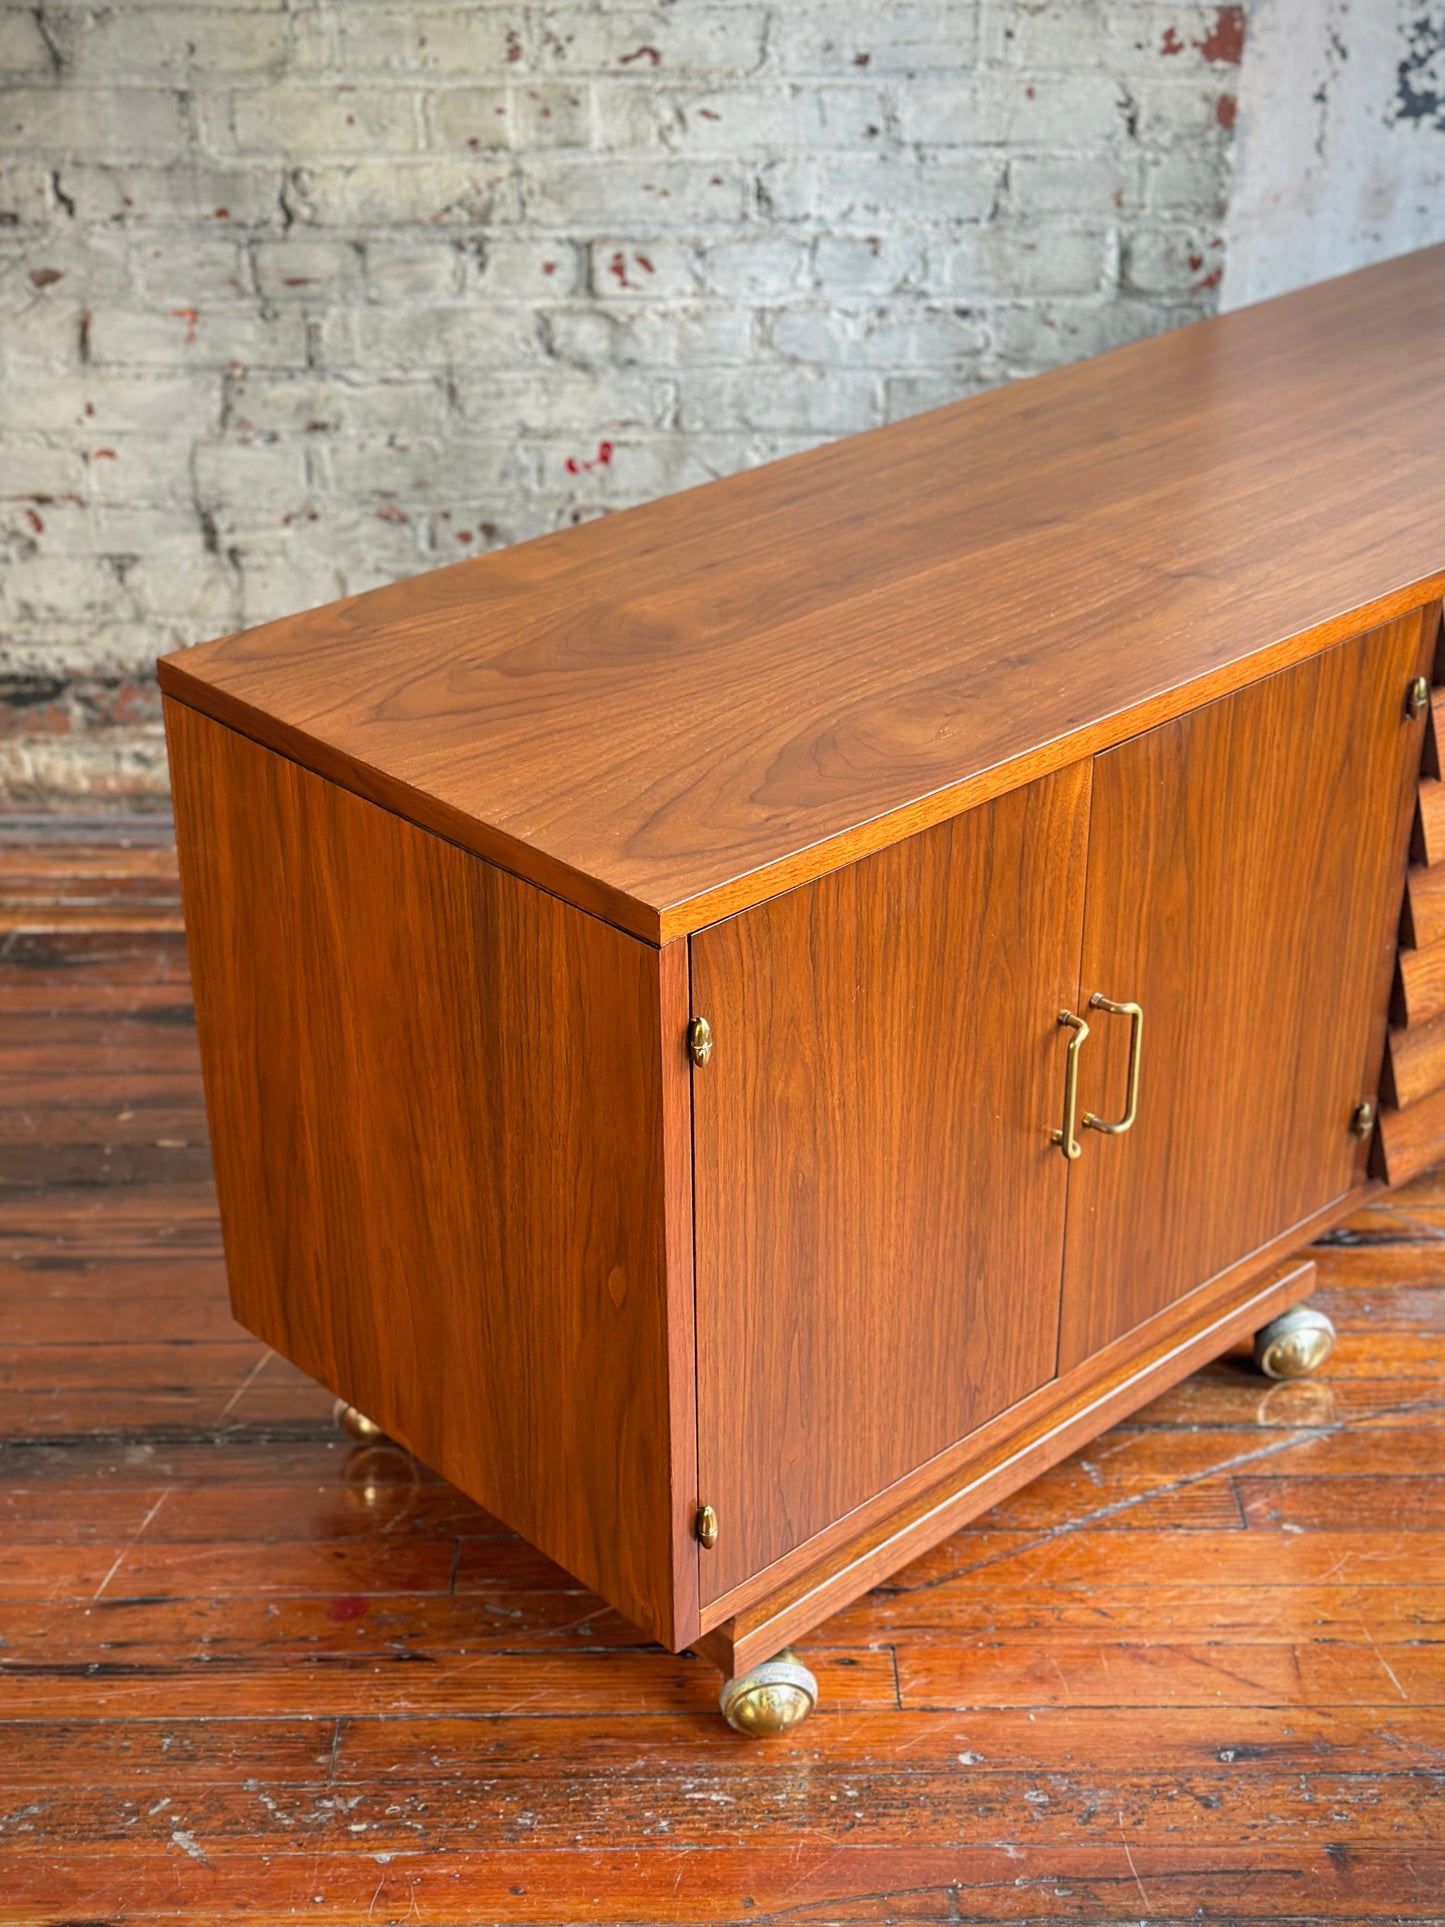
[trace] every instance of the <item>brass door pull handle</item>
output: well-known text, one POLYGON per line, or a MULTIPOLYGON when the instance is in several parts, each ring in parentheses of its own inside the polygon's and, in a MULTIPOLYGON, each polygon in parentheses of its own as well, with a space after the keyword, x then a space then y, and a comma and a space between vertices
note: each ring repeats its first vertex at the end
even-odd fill
POLYGON ((1136 1119, 1142 1044, 1143 1011, 1137 1002, 1115 1002, 1096 992, 1089 1000, 1090 1006, 1114 1015, 1127 1015, 1131 1021, 1126 1107, 1124 1117, 1114 1122, 1107 1121, 1092 1113, 1085 1113, 1081 1121, 1083 1128, 1091 1128, 1110 1135, 1122 1135, 1131 1129, 1136 1119))
POLYGON ((1080 1156, 1082 1148, 1076 1136, 1078 1061, 1080 1048, 1089 1035, 1089 1025, 1083 1018, 1066 1009, 1058 1013, 1058 1024, 1072 1028, 1072 1033, 1067 1047, 1062 1128, 1051 1134, 1051 1142, 1061 1148, 1066 1159, 1073 1161, 1080 1156))

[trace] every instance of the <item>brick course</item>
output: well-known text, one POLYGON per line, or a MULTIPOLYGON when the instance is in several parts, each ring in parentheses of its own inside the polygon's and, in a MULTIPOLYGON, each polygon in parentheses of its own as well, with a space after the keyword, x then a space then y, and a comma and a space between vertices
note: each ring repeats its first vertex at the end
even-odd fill
POLYGON ((101 7, 0 2, 0 701, 0 791, 16 801, 100 791, 143 798, 165 790, 149 663, 157 652, 654 496, 1191 319, 1216 306, 1241 10, 1117 0, 840 0, 828 5, 679 0, 653 6, 211 0, 101 7))

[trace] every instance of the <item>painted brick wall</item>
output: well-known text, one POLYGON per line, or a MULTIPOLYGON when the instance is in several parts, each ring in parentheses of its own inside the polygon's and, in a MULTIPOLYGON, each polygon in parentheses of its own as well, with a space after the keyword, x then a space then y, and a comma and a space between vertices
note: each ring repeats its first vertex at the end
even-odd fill
POLYGON ((0 3, 0 744, 0 792, 14 804, 90 793, 161 794, 165 780, 149 666, 155 653, 672 490, 1194 318, 1216 304, 1243 10, 1127 0, 693 0, 524 7, 467 0, 216 0, 86 7, 0 3))

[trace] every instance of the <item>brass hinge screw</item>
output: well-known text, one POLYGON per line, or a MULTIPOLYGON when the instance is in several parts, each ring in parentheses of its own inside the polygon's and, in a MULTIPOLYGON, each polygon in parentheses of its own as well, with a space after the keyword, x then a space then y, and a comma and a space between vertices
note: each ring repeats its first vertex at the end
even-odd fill
POLYGON ((694 1526, 697 1538, 704 1549, 711 1550, 715 1547, 718 1537, 718 1522, 716 1512, 711 1505, 703 1505, 698 1510, 695 1517, 694 1526))
POLYGON ((705 1017, 698 1016, 691 1019, 687 1033, 688 1050, 693 1062, 700 1067, 707 1064, 712 1054, 714 1038, 711 1025, 705 1017))

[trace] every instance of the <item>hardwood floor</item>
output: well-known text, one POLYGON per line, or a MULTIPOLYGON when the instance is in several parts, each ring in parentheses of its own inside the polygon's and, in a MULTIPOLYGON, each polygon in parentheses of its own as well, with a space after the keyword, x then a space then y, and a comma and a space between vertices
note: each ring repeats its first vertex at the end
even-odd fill
POLYGON ((207 1157, 187 972, 163 826, 133 831, 129 848, 84 822, 61 836, 21 822, 0 835, 0 1696, 0 1922, 372 1923, 713 1922, 1442 1922, 1445 1914, 1445 1172, 1362 1213, 1315 1256, 1341 1343, 1322 1380, 1270 1388, 1235 1357, 1202 1372, 822 1627, 806 1647, 824 1702, 791 1740, 750 1744, 721 1724, 710 1666, 665 1655, 446 1485, 396 1451, 348 1448, 331 1429, 328 1396, 230 1322, 207 1157))

